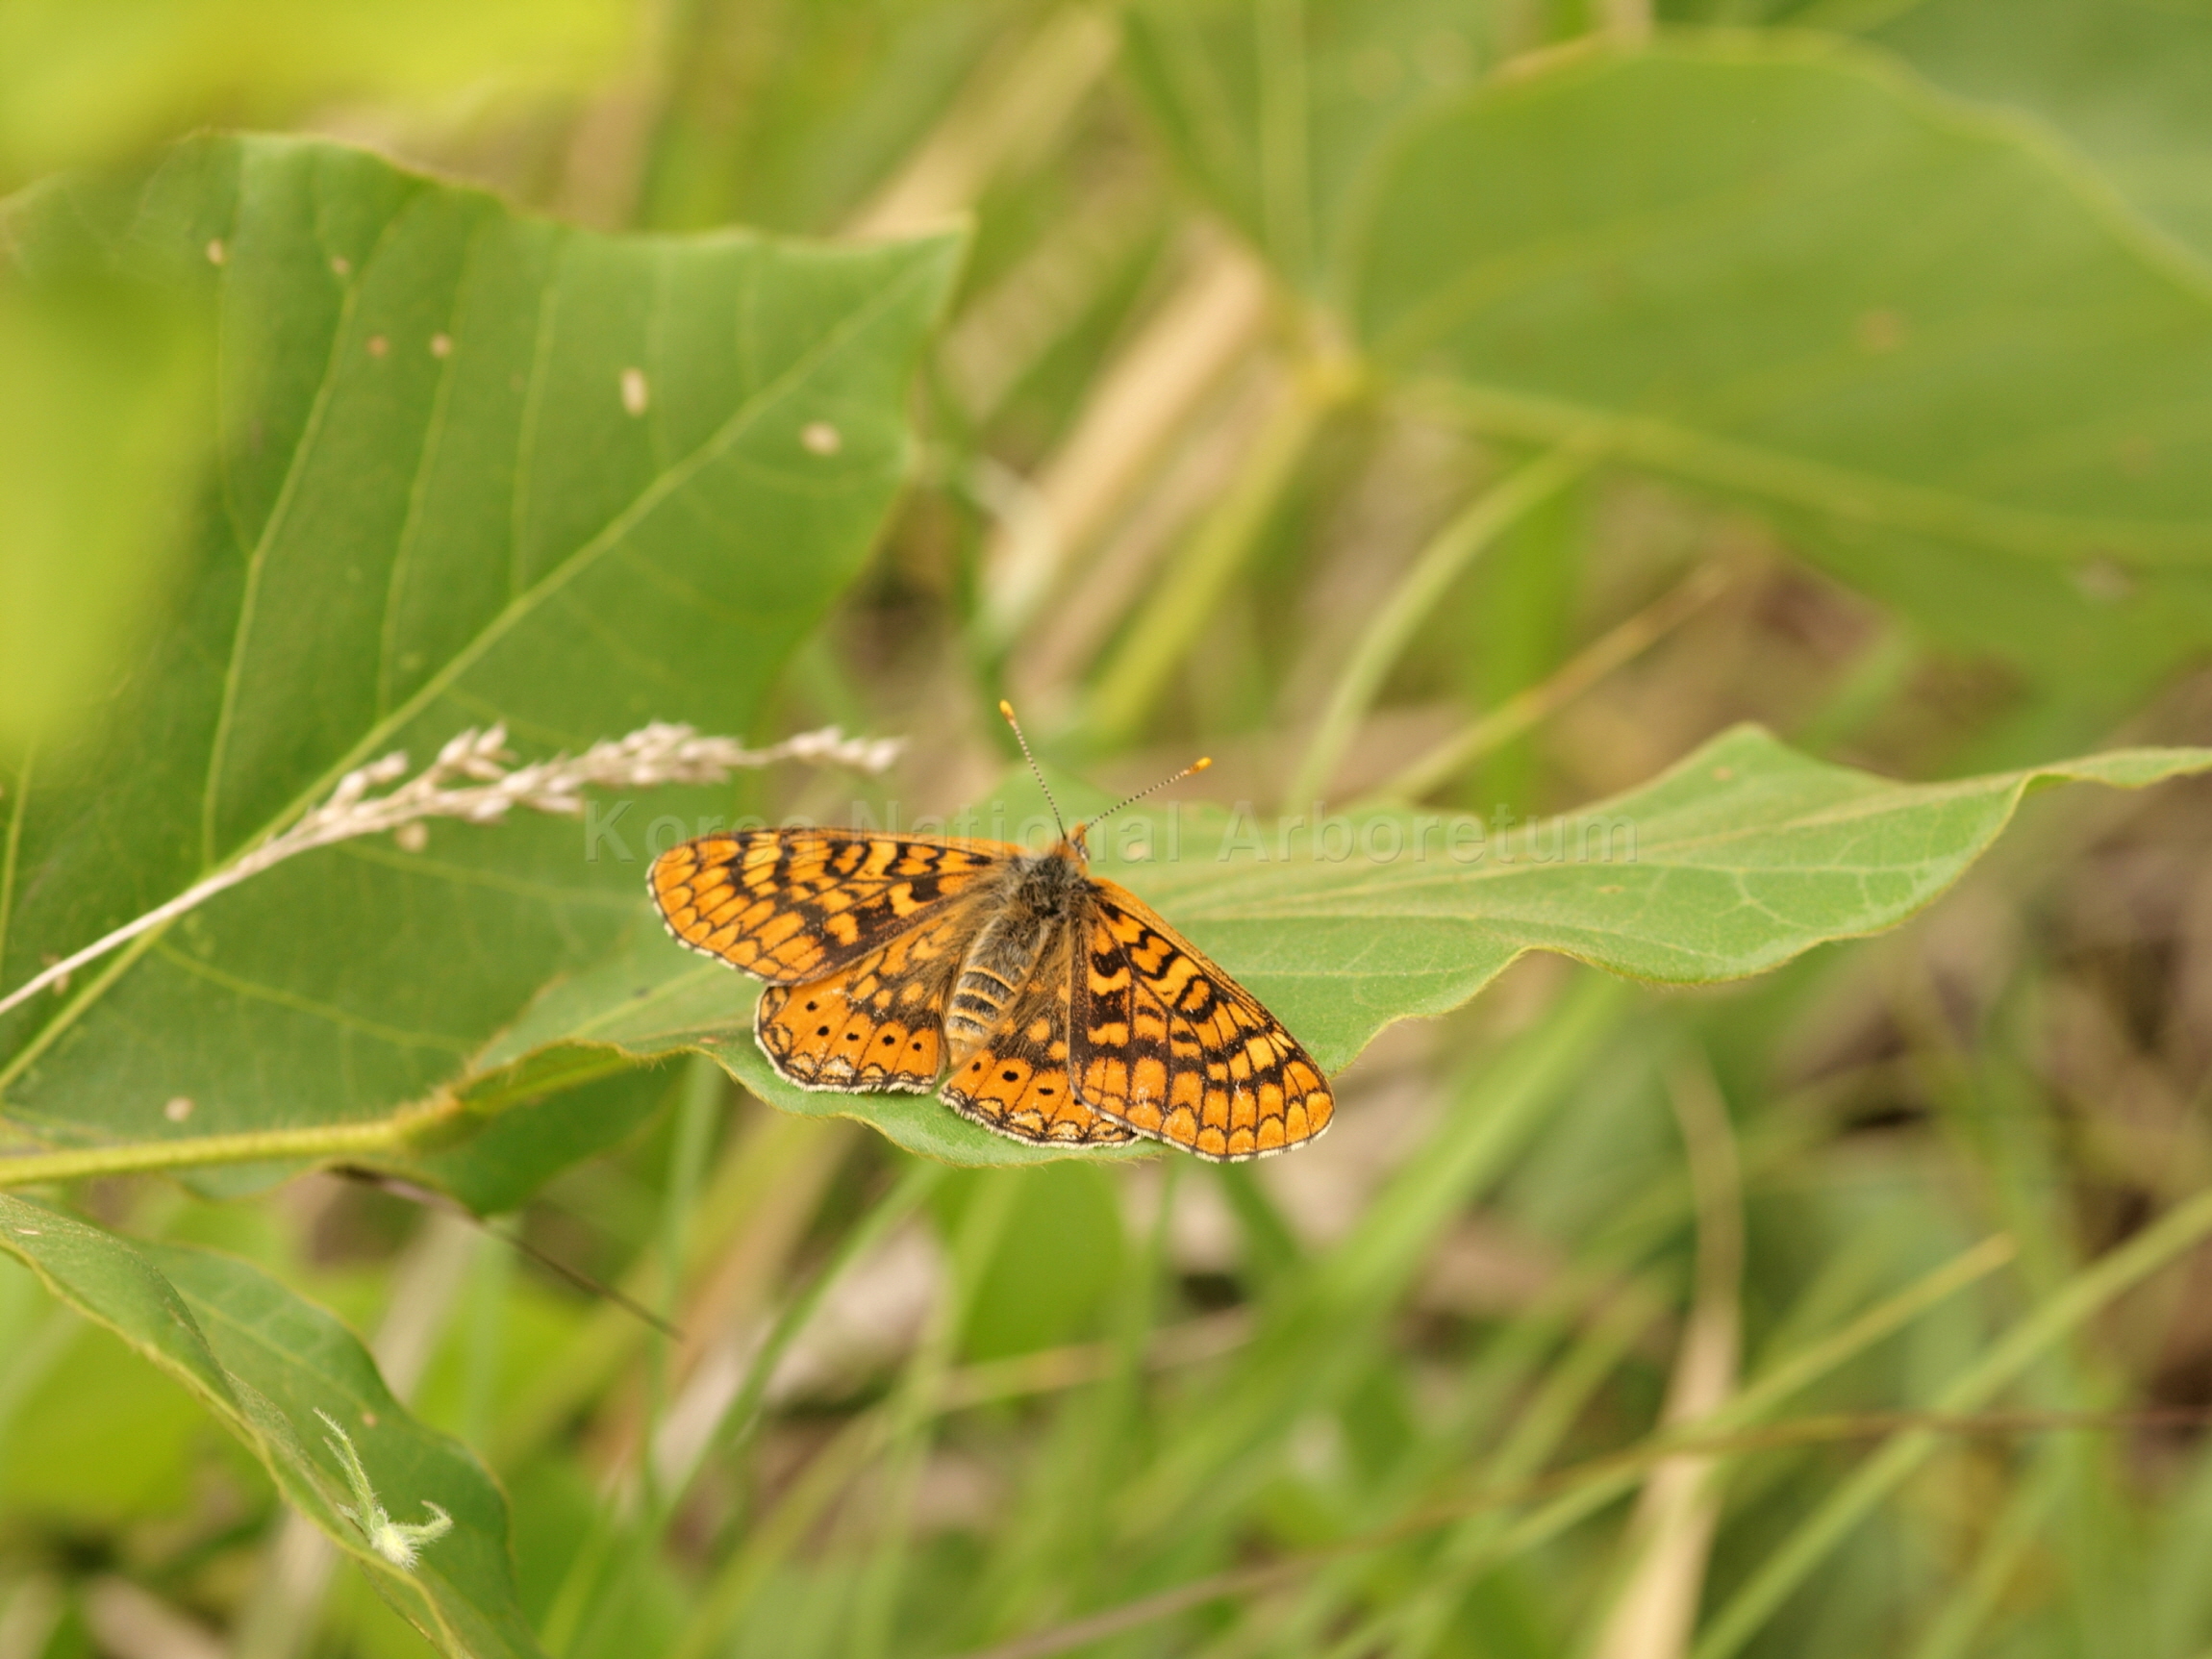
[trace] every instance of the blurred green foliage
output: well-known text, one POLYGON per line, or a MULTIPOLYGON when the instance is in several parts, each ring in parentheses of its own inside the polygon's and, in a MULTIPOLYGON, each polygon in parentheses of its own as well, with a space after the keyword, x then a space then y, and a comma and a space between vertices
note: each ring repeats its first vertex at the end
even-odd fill
POLYGON ((280 0, 97 0, 92 4, 23 0, 0 15, 0 189, 63 167, 103 161, 201 123, 275 124, 348 100, 415 119, 462 116, 528 95, 589 89, 635 49, 642 18, 616 0, 491 0, 465 6, 342 0, 310 7, 280 0))
POLYGON ((0 281, 0 658, 10 668, 0 683, 0 751, 17 759, 40 737, 66 744, 124 665, 145 646, 145 634, 169 599, 187 511, 206 463, 199 415, 212 364, 212 341, 202 320, 159 292, 79 271, 38 282, 0 281))
POLYGON ((0 1113, 16 1142, 109 1172, 0 1197, 0 1659, 102 1653, 716 1655, 1177 1655, 2201 1656, 2212 1645, 2212 880, 2204 800, 2212 620, 2212 13, 2196 0, 754 0, 372 8, 238 3, 0 7, 0 993, 252 849, 365 763, 499 720, 530 760, 665 719, 763 741, 828 722, 911 741, 888 777, 798 767, 490 825, 446 820, 303 854, 0 1016, 0 1113), (1135 1151, 1070 1162, 986 1136, 929 1098, 805 1094, 772 1076, 749 1040, 750 985, 667 943, 641 894, 643 860, 710 818, 1040 818, 993 707, 1016 697, 1064 806, 1086 813, 1207 751, 1210 788, 1124 817, 1098 859, 1253 985, 1337 1074, 1339 1126, 1294 1157, 1225 1169, 1135 1151), (457 1520, 410 1572, 367 1550, 314 1410, 346 1421, 387 1508, 457 1520))

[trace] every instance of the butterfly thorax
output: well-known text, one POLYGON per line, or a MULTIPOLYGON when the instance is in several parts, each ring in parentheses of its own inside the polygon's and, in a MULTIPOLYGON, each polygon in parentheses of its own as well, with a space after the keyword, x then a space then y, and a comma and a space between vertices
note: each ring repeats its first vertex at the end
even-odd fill
POLYGON ((955 1066, 995 1031, 1019 989, 1030 983, 1046 952, 1060 946, 1067 937, 1066 924, 1077 915, 1091 888, 1078 844, 1064 841, 1043 853, 1011 860, 990 898, 990 917, 968 944, 944 1015, 944 1028, 955 1066))

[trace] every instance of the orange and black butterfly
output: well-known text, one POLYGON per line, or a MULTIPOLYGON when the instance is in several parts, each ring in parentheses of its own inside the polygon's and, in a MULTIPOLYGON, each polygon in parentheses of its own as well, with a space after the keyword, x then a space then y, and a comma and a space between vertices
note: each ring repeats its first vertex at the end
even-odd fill
POLYGON ((833 829, 770 829, 702 836, 656 859, 649 888, 672 937, 768 983, 754 1017, 758 1043, 782 1077, 811 1091, 938 1093, 956 1112, 1009 1139, 1056 1146, 1115 1145, 1148 1136, 1216 1161, 1249 1160, 1316 1139, 1333 1117, 1333 1096, 1318 1065, 1262 1004, 1124 888, 1090 874, 1083 823, 1041 854, 1005 842, 914 837, 833 829))

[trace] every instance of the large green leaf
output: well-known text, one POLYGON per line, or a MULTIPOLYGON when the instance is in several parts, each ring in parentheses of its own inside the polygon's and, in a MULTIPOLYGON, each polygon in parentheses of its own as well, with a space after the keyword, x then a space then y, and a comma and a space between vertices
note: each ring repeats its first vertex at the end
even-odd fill
POLYGON ((1862 21, 1868 38, 1900 55, 1933 82, 1955 94, 2029 113, 2056 129, 2138 213, 2212 264, 2212 100, 2205 96, 2205 64, 2212 60, 2212 10, 2172 0, 1910 0, 1874 7, 1815 7, 1803 20, 1818 23, 1832 15, 1841 27, 1862 21))
POLYGON ((540 1652, 515 1596, 505 1498, 483 1466, 461 1445, 421 1425, 392 1397, 362 1345, 338 1320, 241 1261, 183 1246, 129 1244, 108 1232, 14 1197, 0 1194, 0 1245, 34 1269, 57 1297, 110 1330, 179 1382, 263 1463, 282 1495, 370 1572, 381 1593, 445 1653, 486 1659, 540 1652), (384 1505, 399 1521, 425 1520, 424 1499, 445 1508, 455 1523, 451 1532, 426 1548, 414 1571, 399 1570, 374 1552, 339 1506, 350 1503, 342 1468, 327 1449, 318 1409, 345 1426, 384 1505))
POLYGON ((1598 438, 1612 454, 1773 508, 1811 558, 1910 616, 1932 638, 2120 704, 2212 639, 2212 473, 2204 456, 2212 290, 2149 223, 2191 236, 2202 116, 2186 95, 2202 20, 2156 8, 2039 0, 2032 24, 1998 0, 1813 9, 1864 22, 1948 89, 2048 116, 2106 172, 2109 183, 2020 120, 1973 115, 1865 57, 1813 41, 1688 38, 1636 58, 1584 51, 1470 92, 1460 85, 1499 60, 1498 13, 1478 0, 1392 6, 1207 0, 1132 9, 1129 64, 1183 168, 1295 285, 1333 295, 1390 369, 1448 390, 1445 406, 1489 433, 1540 441, 1598 438))
POLYGON ((1497 57, 1498 8, 1482 0, 1144 0, 1126 10, 1127 65, 1185 174, 1299 286, 1318 289, 1331 266, 1359 181, 1376 150, 1409 112, 1469 83, 1497 57))
POLYGON ((2018 123, 1971 113, 1843 48, 1744 38, 1669 45, 1639 57, 1588 52, 1470 94, 1416 122, 1374 174, 1363 229, 1347 245, 1344 301, 1378 362, 1483 431, 1545 443, 1578 440, 1697 485, 1773 505, 1815 531, 1819 556, 1946 637, 2042 670, 2142 678, 2212 639, 2212 283, 2123 210, 2077 163, 2018 123))
MULTIPOLYGON (((2032 787, 2074 779, 2131 788, 2212 767, 2212 749, 2132 750, 1956 782, 1910 785, 1810 759, 1748 726, 1717 738, 1647 786, 1560 818, 1492 834, 1476 819, 1391 809, 1323 818, 1318 847, 1312 816, 1271 821, 1208 807, 1130 816, 1100 836, 1098 867, 1135 890, 1269 1004, 1331 1072, 1346 1065, 1386 1023, 1456 1008, 1529 950, 1554 951, 1628 976, 1674 986, 1711 984, 1769 970, 1821 943, 1880 932, 1930 904, 1989 847, 2032 787), (1117 859, 1142 842, 1149 856, 1117 859)), ((629 950, 550 992, 475 1061, 475 1089, 494 1097, 607 1050, 636 1059, 703 1051, 764 1097, 789 1111, 861 1118, 908 1148, 962 1164, 1018 1164, 1063 1154, 993 1138, 928 1096, 806 1093, 775 1078, 750 1036, 754 983, 667 942, 641 905, 629 950)), ((1030 790, 1011 783, 997 804, 971 810, 974 820, 1018 823, 1042 808, 1030 790)))
MULTIPOLYGON (((687 239, 600 237, 516 215, 484 193, 440 185, 334 144, 219 138, 181 146, 140 178, 46 188, 12 204, 0 239, 23 272, 98 264, 165 285, 218 324, 220 376, 202 412, 220 470, 208 481, 171 624, 107 693, 96 738, 1 776, 0 987, 161 902, 324 794, 346 769, 395 748, 424 759, 458 729, 504 718, 525 751, 573 748, 658 718, 742 732, 789 652, 860 566, 906 465, 903 389, 954 269, 956 239, 836 249, 732 233, 687 239)), ((568 820, 534 819, 492 831, 441 823, 419 852, 359 842, 294 860, 0 1022, 0 1080, 12 1118, 53 1139, 131 1140, 366 1119, 432 1093, 547 985, 605 956, 637 911, 636 877, 568 820)), ((726 791, 654 800, 687 823, 732 807, 726 791)))

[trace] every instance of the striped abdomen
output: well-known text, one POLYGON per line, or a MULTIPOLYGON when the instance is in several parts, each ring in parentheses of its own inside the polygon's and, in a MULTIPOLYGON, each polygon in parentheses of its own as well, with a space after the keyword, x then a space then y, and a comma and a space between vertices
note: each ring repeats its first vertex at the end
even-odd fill
POLYGON ((1030 981, 1041 958, 1050 924, 1036 916, 1018 910, 994 917, 978 934, 967 954, 945 1008, 943 1026, 955 1063, 997 1030, 1018 992, 1030 981))

